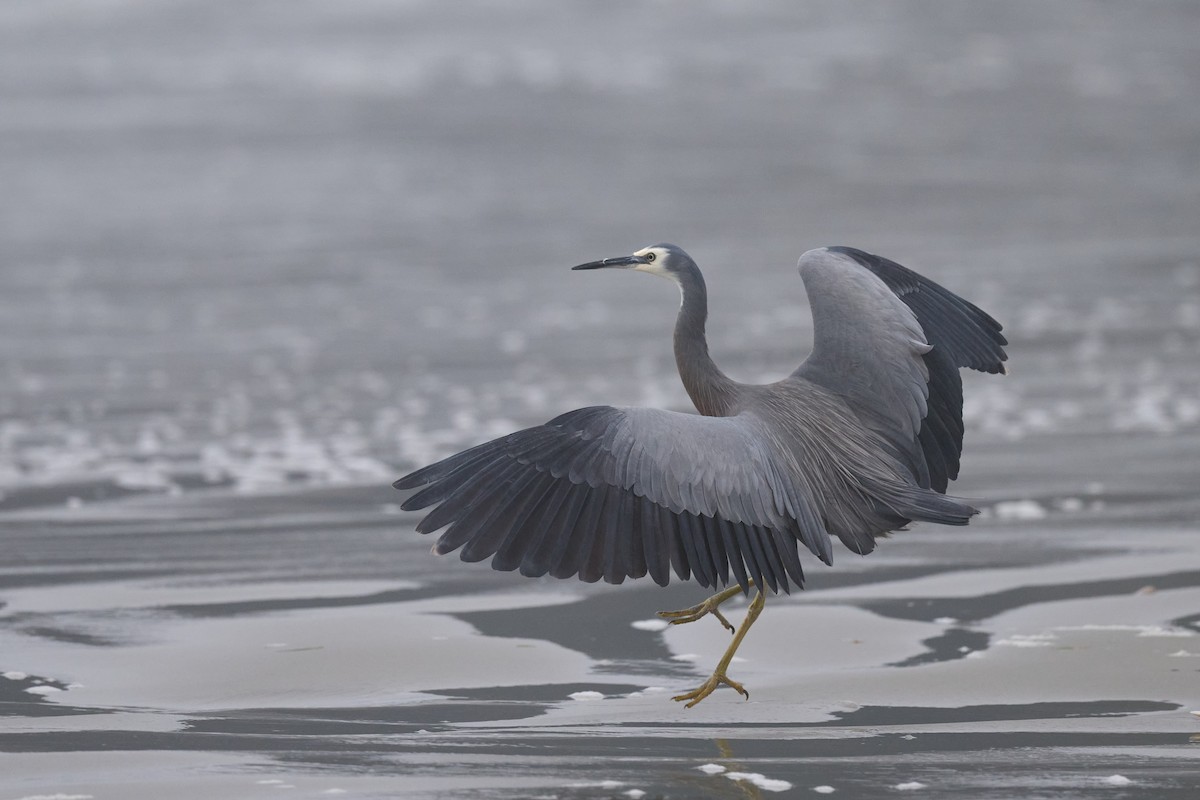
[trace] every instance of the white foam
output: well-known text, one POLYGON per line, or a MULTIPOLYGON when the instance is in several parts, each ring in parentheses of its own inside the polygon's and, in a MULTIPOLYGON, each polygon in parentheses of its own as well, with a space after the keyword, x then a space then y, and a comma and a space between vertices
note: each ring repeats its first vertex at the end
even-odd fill
POLYGON ((646 796, 646 792, 639 789, 631 789, 622 793, 633 800, 640 800, 646 796))
POLYGON ((836 791, 834 787, 827 785, 822 785, 813 787, 812 788, 813 791, 821 794, 830 794, 836 791))
POLYGON ((632 622, 630 626, 638 630, 649 631, 660 631, 669 627, 669 623, 665 620, 659 619, 647 619, 632 622))
POLYGON ((28 677, 27 673, 19 671, 7 671, 0 674, 1 676, 7 679, 16 681, 23 680, 28 677))
POLYGON ((64 691, 61 688, 47 685, 41 686, 34 686, 26 688, 25 691, 30 694, 46 696, 58 693, 64 691))
POLYGON ((926 788, 926 784, 916 781, 911 781, 898 784, 894 786, 895 789, 901 791, 914 791, 926 788))
POLYGON ((1114 411, 1112 421, 1113 429, 1120 431, 1143 431, 1162 434, 1170 434, 1182 428, 1193 428, 1200 420, 1200 404, 1192 397, 1193 389, 1166 381, 1136 388, 1130 397, 1123 398, 1125 406, 1114 411))
POLYGON ((1144 626, 1143 629, 1138 631, 1137 636, 1142 637, 1191 637, 1195 635, 1192 631, 1180 628, 1157 626, 1144 626))
POLYGON ((1005 646, 1027 648, 1051 646, 1057 638, 1054 634, 1048 633, 1040 634, 1014 634, 1003 639, 997 640, 994 644, 1000 646, 1005 646))
POLYGON ((777 792, 785 791, 792 788, 793 784, 787 781, 768 778, 760 773, 736 772, 727 772, 724 776, 731 780, 748 782, 757 787, 766 791, 777 792))
POLYGON ((1046 509, 1039 503, 1031 499, 1004 501, 996 503, 993 509, 997 517, 1003 520, 1026 521, 1044 519, 1047 515, 1046 509))
POLYGON ((717 775, 726 772, 726 767, 713 763, 706 763, 695 768, 709 775, 717 775))
POLYGON ((1102 782, 1107 785, 1114 786, 1127 786, 1133 783, 1131 779, 1119 774, 1115 774, 1102 779, 1102 782))
POLYGON ((671 656, 672 660, 683 661, 698 661, 701 657, 699 654, 690 653, 686 654, 679 654, 671 656))
POLYGON ((1107 624, 1087 624, 1075 626, 1058 626, 1053 630, 1066 631, 1093 631, 1116 632, 1134 632, 1139 637, 1187 638, 1195 636, 1194 632, 1186 629, 1169 626, 1153 625, 1107 624))
POLYGON ((119 467, 113 476, 113 481, 118 487, 133 491, 165 491, 176 485, 154 465, 127 465, 119 467))
POLYGON ((1058 509, 1066 513, 1077 513, 1083 511, 1085 507, 1083 500, 1075 497, 1066 497, 1060 499, 1055 503, 1058 509))
POLYGON ((605 697, 602 693, 595 691, 579 691, 567 695, 570 699, 578 701, 589 701, 600 700, 605 697))

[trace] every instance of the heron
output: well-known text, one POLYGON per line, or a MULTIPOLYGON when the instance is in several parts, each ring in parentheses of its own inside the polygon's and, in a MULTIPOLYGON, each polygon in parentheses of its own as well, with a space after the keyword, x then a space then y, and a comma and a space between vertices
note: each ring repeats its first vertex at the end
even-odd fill
POLYGON ((658 612, 671 624, 690 623, 711 615, 735 636, 710 677, 694 690, 673 697, 692 708, 723 684, 750 698, 744 686, 726 675, 735 653, 765 605, 766 596, 805 586, 799 546, 832 566, 834 536, 853 553, 868 555, 878 540, 915 522, 964 526, 979 509, 946 493, 949 481, 958 478, 964 431, 960 367, 1004 375, 1007 341, 998 322, 971 302, 896 262, 851 247, 833 246, 804 252, 798 264, 813 316, 812 351, 794 372, 773 384, 745 384, 729 378, 710 357, 705 331, 709 296, 697 263, 678 246, 662 243, 623 256, 579 264, 574 270, 631 270, 670 279, 682 293, 672 341, 678 373, 698 414, 643 407, 593 406, 570 411, 545 423, 478 445, 407 475, 393 484, 400 490, 421 490, 405 499, 403 510, 431 509, 415 528, 423 534, 446 528, 432 549, 436 555, 459 550, 463 562, 490 560, 495 570, 614 583, 647 575, 664 587, 673 575, 720 591, 687 610, 658 612), (719 610, 724 601, 755 591, 743 623, 735 628, 719 610))

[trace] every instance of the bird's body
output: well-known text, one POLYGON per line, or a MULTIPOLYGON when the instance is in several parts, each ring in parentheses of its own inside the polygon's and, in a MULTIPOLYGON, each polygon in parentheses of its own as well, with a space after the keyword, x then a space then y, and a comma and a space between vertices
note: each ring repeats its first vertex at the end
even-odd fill
MULTIPOLYGON (((1004 341, 999 323, 973 305, 896 263, 849 248, 825 248, 804 254, 799 263, 815 319, 813 352, 793 374, 773 384, 753 385, 732 381, 713 364, 706 344, 707 290, 692 258, 673 245, 655 245, 627 257, 580 265, 585 269, 616 267, 648 272, 677 281, 683 296, 673 340, 681 380, 700 415, 645 408, 588 407, 452 456, 395 482, 398 489, 424 488, 404 503, 406 510, 437 505, 416 528, 425 533, 450 525, 434 548, 439 554, 461 548, 463 561, 490 559, 496 569, 614 583, 648 574, 658 583, 693 577, 703 586, 760 587, 755 609, 760 609, 764 588, 785 592, 804 583, 798 544, 832 564, 831 535, 860 555, 872 551, 876 538, 916 520, 963 526, 977 510, 943 493, 957 475, 963 434, 960 366, 1003 373, 1004 341)), ((730 591, 711 598, 717 605, 676 613, 677 622, 714 612, 730 591)), ((723 673, 746 625, 711 681, 733 684, 723 673)), ((698 702, 716 686, 680 696, 698 702)))

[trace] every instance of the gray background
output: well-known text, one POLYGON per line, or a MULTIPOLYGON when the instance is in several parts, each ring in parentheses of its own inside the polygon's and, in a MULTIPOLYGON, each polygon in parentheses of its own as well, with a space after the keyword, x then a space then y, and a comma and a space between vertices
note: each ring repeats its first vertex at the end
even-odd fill
POLYGON ((1198 675, 1200 424, 1200 14, 1193 3, 730 2, 103 2, 0 5, 0 672, 0 790, 5 798, 59 792, 109 796, 252 796, 293 793, 619 797, 630 789, 673 798, 758 790, 693 769, 707 760, 789 782, 798 796, 823 783, 865 798, 917 779, 935 796, 1083 796, 1101 787, 1126 796, 1193 796, 1198 675), (844 243, 888 255, 969 297, 1005 323, 1013 375, 968 377, 963 493, 988 509, 966 532, 918 527, 861 561, 841 552, 834 570, 811 566, 810 593, 770 604, 735 675, 753 691, 748 704, 723 691, 686 714, 646 687, 688 688, 724 648, 721 630, 636 631, 629 623, 700 599, 698 587, 597 587, 524 579, 429 556, 387 482, 417 464, 584 404, 686 406, 669 351, 675 289, 637 275, 569 273, 568 266, 660 241, 682 244, 707 272, 714 357, 736 379, 768 381, 795 368, 812 336, 794 260, 809 247, 844 243), (879 647, 859 659, 837 650, 848 639, 879 647), (599 704, 568 699, 582 689, 606 694, 599 704))

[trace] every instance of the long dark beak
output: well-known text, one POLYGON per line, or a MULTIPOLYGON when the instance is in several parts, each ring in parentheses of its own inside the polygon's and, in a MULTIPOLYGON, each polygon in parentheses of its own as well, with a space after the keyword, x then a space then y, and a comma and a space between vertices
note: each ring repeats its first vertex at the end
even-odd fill
POLYGON ((631 255, 631 256, 616 257, 585 263, 572 267, 572 270, 589 270, 607 268, 629 268, 638 265, 643 265, 649 263, 646 259, 640 256, 631 255))

